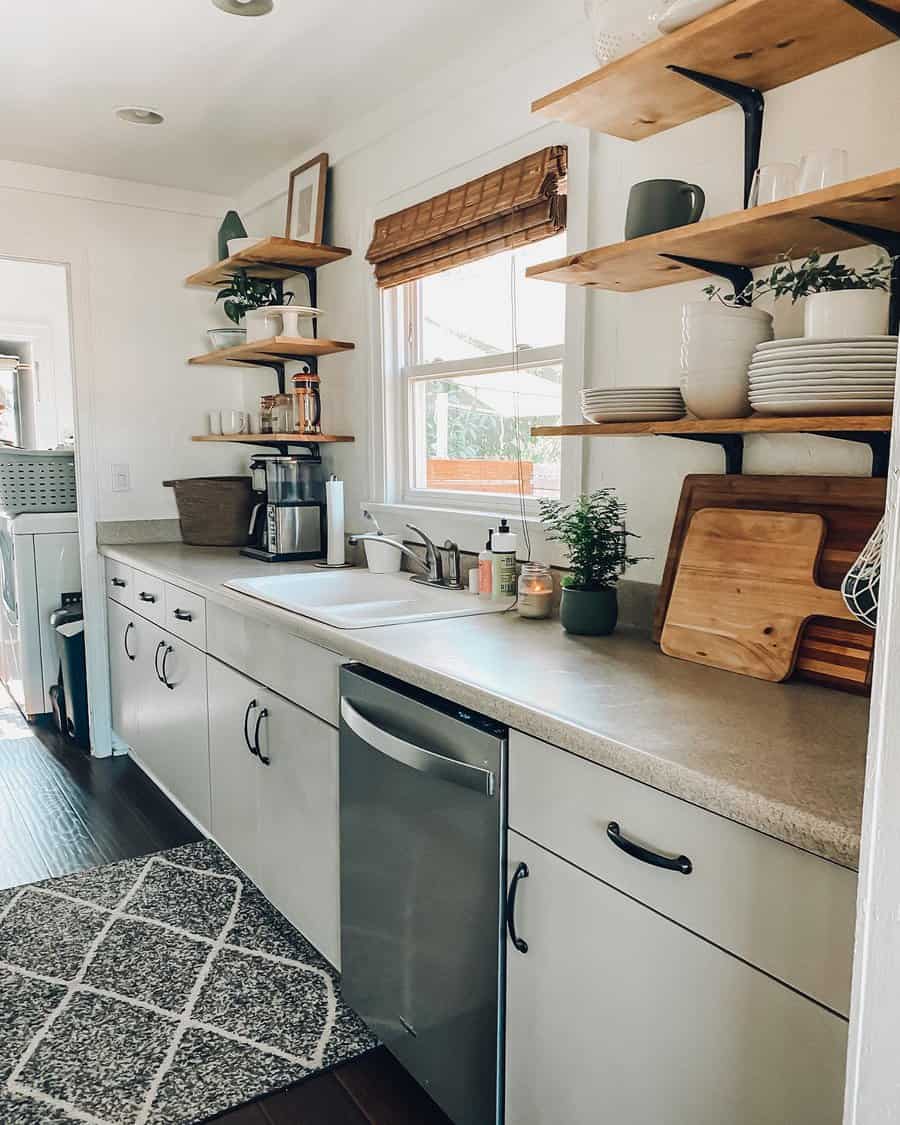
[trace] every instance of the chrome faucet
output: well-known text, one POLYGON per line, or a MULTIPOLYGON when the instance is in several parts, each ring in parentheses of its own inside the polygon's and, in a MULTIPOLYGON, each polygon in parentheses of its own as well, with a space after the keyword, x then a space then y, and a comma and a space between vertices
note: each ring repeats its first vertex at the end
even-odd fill
POLYGON ((425 549, 425 559, 399 541, 379 533, 367 533, 349 536, 348 542, 351 546, 370 540, 396 547, 406 557, 417 564, 425 573, 411 576, 411 580, 419 583, 451 589, 463 589, 460 579, 460 554, 458 546, 450 540, 446 540, 443 547, 438 547, 419 527, 407 523, 406 527, 421 537, 421 544, 425 549), (448 552, 449 574, 445 581, 442 551, 448 552))

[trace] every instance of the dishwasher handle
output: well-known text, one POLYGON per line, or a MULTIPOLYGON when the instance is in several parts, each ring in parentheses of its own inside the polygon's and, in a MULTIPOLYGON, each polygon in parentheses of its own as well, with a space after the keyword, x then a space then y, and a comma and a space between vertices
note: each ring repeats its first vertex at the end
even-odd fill
POLYGON ((342 698, 340 708, 342 717, 348 728, 370 746, 386 756, 408 767, 456 785, 476 791, 489 798, 494 797, 496 790, 495 775, 493 771, 461 762, 422 748, 389 733, 371 722, 358 712, 346 698, 342 698))

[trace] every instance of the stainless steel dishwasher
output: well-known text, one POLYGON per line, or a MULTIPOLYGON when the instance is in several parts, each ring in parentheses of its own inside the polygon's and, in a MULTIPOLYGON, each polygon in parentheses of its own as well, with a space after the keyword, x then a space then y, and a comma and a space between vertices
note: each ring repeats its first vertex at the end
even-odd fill
POLYGON ((341 946, 343 990, 348 1002, 457 1125, 491 1125, 502 1120, 503 981, 504 977, 503 903, 505 851, 507 728, 358 664, 341 670, 340 785, 341 861, 341 946))

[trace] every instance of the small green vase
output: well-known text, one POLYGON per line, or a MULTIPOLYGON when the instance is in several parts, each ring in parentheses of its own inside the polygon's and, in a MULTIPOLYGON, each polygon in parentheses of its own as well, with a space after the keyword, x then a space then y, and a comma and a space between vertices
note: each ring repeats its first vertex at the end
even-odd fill
POLYGON ((618 617, 617 589, 613 588, 587 591, 563 587, 559 618, 563 627, 569 633, 574 635, 597 636, 609 635, 615 630, 618 617))

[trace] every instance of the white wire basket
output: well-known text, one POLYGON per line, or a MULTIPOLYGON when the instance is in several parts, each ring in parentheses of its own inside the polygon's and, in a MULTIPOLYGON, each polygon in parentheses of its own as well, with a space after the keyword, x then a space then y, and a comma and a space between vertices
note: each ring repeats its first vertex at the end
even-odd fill
POLYGON ((52 450, 32 451, 0 446, 0 510, 8 514, 17 514, 41 512, 72 512, 77 510, 74 450, 52 450))
POLYGON ((871 628, 875 630, 877 621, 881 565, 884 531, 884 520, 882 519, 858 558, 844 579, 842 586, 842 593, 847 606, 857 619, 871 628))

